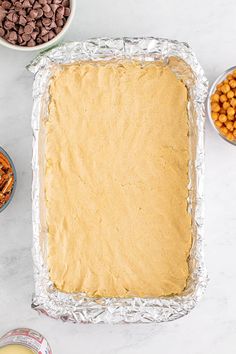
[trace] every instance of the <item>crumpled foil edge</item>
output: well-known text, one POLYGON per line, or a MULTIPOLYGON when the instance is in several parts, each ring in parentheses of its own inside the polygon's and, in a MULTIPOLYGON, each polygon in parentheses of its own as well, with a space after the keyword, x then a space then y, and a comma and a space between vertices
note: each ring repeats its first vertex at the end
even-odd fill
MULTIPOLYGON (((34 74, 33 95, 34 101, 32 115, 33 141, 33 151, 32 166, 33 172, 32 193, 33 251, 35 287, 35 293, 33 297, 32 307, 39 312, 54 318, 72 322, 83 323, 141 323, 170 321, 182 317, 191 311, 202 296, 207 284, 208 279, 203 254, 203 215, 204 138, 205 109, 204 104, 208 89, 208 83, 203 71, 194 54, 188 44, 172 40, 150 37, 146 38, 96 38, 85 41, 66 43, 58 46, 37 56, 27 68, 34 74), (114 298, 103 298, 97 299, 89 298, 82 294, 65 294, 54 288, 49 276, 41 245, 40 234, 40 221, 39 202, 40 196, 38 152, 40 119, 46 104, 46 96, 52 69, 55 64, 63 64, 83 60, 135 59, 148 61, 157 60, 168 61, 170 57, 180 58, 186 65, 185 69, 189 67, 193 75, 192 83, 186 82, 190 96, 189 115, 194 118, 197 131, 195 151, 196 155, 192 168, 196 171, 196 188, 194 212, 193 227, 195 231, 189 261, 190 275, 186 289, 181 296, 177 296, 154 298, 130 298, 126 299, 114 298)), ((190 192, 193 188, 190 182, 189 188, 190 192)))

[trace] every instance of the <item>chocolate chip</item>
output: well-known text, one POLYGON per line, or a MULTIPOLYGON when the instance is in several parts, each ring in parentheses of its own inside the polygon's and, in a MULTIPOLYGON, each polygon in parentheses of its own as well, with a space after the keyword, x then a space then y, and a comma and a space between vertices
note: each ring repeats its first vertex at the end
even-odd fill
POLYGON ((28 42, 31 38, 32 37, 28 34, 24 33, 22 35, 22 39, 26 42, 28 42))
POLYGON ((53 0, 53 3, 56 4, 61 4, 62 2, 62 0, 53 0))
POLYGON ((2 22, 5 17, 6 17, 6 13, 4 9, 1 7, 0 8, 0 21, 2 22))
POLYGON ((41 20, 37 20, 36 23, 36 27, 37 27, 41 28, 43 25, 41 20))
POLYGON ((51 30, 50 32, 49 30, 48 36, 49 40, 53 39, 55 37, 55 33, 51 30))
POLYGON ((60 20, 56 20, 56 24, 58 27, 62 27, 63 25, 63 21, 61 18, 60 20))
POLYGON ((50 18, 52 18, 54 15, 53 11, 51 9, 50 11, 45 13, 45 17, 50 18))
POLYGON ((24 9, 20 9, 18 13, 20 14, 18 15, 21 15, 25 17, 26 15, 26 10, 24 9))
POLYGON ((16 23, 18 20, 19 16, 15 13, 10 13, 7 15, 7 19, 8 19, 13 22, 16 23))
POLYGON ((57 10, 57 15, 59 13, 63 15, 64 15, 65 8, 63 6, 59 6, 57 10))
POLYGON ((56 28, 57 26, 57 24, 53 21, 52 20, 50 27, 50 29, 56 28))
POLYGON ((38 1, 35 1, 34 6, 33 4, 33 9, 37 9, 41 8, 41 6, 38 1))
POLYGON ((63 6, 65 7, 69 7, 69 0, 63 0, 62 3, 63 6))
POLYGON ((28 1, 30 0, 24 0, 23 5, 22 3, 23 8, 30 8, 31 6, 30 2, 28 1))
POLYGON ((2 8, 7 10, 11 8, 11 3, 8 1, 3 1, 2 4, 2 8))
POLYGON ((5 30, 2 28, 0 28, 0 37, 3 37, 5 34, 5 30))
POLYGON ((29 21, 28 24, 30 26, 34 29, 36 25, 34 21, 29 21))
POLYGON ((56 12, 56 19, 62 19, 64 17, 62 13, 58 12, 56 12))
POLYGON ((51 22, 52 21, 48 18, 43 18, 42 21, 43 25, 46 26, 50 26, 51 22))
POLYGON ((59 27, 55 28, 55 33, 58 34, 62 31, 62 27, 59 27))
POLYGON ((47 4, 47 0, 38 0, 41 5, 43 5, 47 4))
POLYGON ((70 8, 68 7, 65 8, 64 16, 69 17, 69 16, 71 12, 70 8))
POLYGON ((37 19, 42 17, 43 15, 43 11, 40 7, 37 11, 37 19))
POLYGON ((24 16, 20 15, 19 20, 19 24, 23 26, 25 26, 27 22, 26 18, 24 16))
POLYGON ((51 7, 47 4, 45 4, 42 9, 43 9, 43 12, 46 13, 50 12, 51 11, 51 7))
POLYGON ((52 11, 54 12, 52 13, 55 13, 58 7, 58 5, 56 4, 51 4, 50 6, 52 11))
POLYGON ((18 34, 21 35, 24 33, 24 27, 22 26, 20 26, 18 30, 18 34))
POLYGON ((48 34, 46 34, 46 35, 41 37, 44 42, 48 42, 49 38, 48 34))
POLYGON ((13 28, 14 27, 14 23, 8 20, 7 19, 4 23, 4 28, 9 30, 13 28))
POLYGON ((27 44, 28 47, 34 47, 36 44, 36 42, 32 39, 30 39, 27 44))
POLYGON ((33 31, 33 27, 29 25, 26 25, 24 29, 24 33, 27 34, 31 34, 33 31))
POLYGON ((14 31, 10 31, 9 34, 9 39, 12 41, 16 41, 17 39, 17 33, 14 31))
POLYGON ((15 7, 16 11, 20 11, 18 10, 22 9, 22 3, 20 1, 16 1, 15 3, 15 7))
POLYGON ((42 44, 43 42, 43 41, 39 36, 36 40, 37 44, 42 44))
POLYGON ((45 36, 48 32, 49 31, 45 29, 47 28, 43 27, 41 30, 41 36, 45 36))
POLYGON ((38 11, 33 9, 33 10, 30 11, 29 16, 33 19, 37 18, 38 15, 38 11))
POLYGON ((22 44, 23 42, 23 40, 21 36, 19 34, 17 40, 19 44, 22 44))
POLYGON ((33 31, 35 32, 32 32, 31 36, 35 41, 36 39, 36 38, 38 35, 38 31, 33 31))

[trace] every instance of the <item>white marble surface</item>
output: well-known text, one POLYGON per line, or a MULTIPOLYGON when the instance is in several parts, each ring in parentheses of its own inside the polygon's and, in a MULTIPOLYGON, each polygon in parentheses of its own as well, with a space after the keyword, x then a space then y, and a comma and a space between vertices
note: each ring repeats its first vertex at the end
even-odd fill
MULTIPOLYGON (((119 326, 97 325, 76 325, 66 324, 40 316, 30 308, 31 296, 33 289, 31 250, 31 145, 32 141, 30 121, 32 102, 31 97, 32 75, 25 70, 25 66, 34 55, 16 52, 0 47, 0 145, 4 147, 14 159, 18 175, 18 185, 14 201, 4 213, 0 214, 0 334, 14 327, 27 326, 40 331, 48 338, 55 354, 137 354, 145 353, 150 354, 163 353, 200 354, 211 353, 218 354, 235 352, 236 313, 235 293, 236 289, 236 230, 236 165, 235 160, 236 148, 220 139, 207 122, 206 127, 206 177, 205 181, 206 211, 206 257, 210 281, 206 294, 195 310, 186 317, 171 323, 156 325, 125 325, 119 326)), ((197 1, 193 0, 99 0, 78 0, 77 15, 66 38, 70 40, 83 39, 96 36, 147 36, 151 35, 187 41, 195 51, 210 81, 225 69, 235 64, 236 0, 201 0, 197 1)))

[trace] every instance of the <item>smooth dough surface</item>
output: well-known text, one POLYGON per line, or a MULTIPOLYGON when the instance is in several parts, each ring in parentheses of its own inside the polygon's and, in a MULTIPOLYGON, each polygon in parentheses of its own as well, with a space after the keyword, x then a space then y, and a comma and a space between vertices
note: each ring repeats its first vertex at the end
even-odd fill
POLYGON ((50 88, 51 99, 48 120, 45 124, 46 136, 46 160, 45 177, 46 219, 48 230, 48 262, 51 278, 57 288, 66 292, 85 292, 88 296, 117 297, 154 297, 181 293, 185 287, 188 274, 188 258, 191 245, 191 220, 187 211, 189 144, 188 138, 187 91, 185 86, 169 68, 159 63, 144 64, 132 61, 112 62, 100 62, 94 63, 86 62, 65 66, 54 74, 50 88))

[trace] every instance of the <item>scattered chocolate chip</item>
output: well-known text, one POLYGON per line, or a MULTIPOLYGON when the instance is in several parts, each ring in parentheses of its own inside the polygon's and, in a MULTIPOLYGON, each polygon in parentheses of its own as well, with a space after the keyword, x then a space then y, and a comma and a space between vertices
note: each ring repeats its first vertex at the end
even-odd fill
POLYGON ((47 4, 47 0, 38 0, 41 5, 43 5, 47 4))

